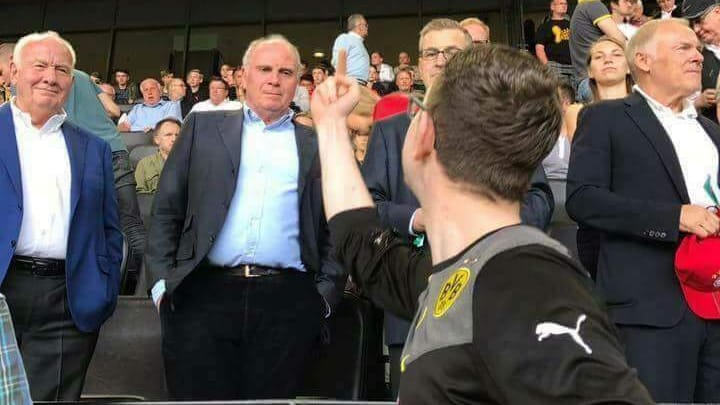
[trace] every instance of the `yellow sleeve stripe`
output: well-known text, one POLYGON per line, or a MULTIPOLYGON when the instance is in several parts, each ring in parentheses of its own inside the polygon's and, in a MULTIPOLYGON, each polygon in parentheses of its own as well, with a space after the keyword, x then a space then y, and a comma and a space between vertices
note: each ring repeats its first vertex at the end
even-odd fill
POLYGON ((609 14, 607 14, 600 17, 599 17, 593 21, 593 24, 596 25, 601 21, 602 21, 608 18, 611 18, 611 15, 609 14))

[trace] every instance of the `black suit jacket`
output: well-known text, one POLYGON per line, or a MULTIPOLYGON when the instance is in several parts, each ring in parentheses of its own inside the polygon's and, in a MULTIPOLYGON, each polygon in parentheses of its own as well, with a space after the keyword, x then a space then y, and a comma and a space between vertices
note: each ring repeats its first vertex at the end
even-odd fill
MULTIPOLYGON (((401 152, 410 120, 407 114, 401 114, 379 121, 374 124, 362 170, 363 176, 375 203, 382 223, 395 229, 402 235, 408 236, 410 220, 414 212, 419 206, 417 199, 404 181, 401 159, 401 152)), ((549 224, 554 208, 554 199, 543 169, 540 164, 533 175, 529 191, 522 205, 521 212, 523 223, 545 229, 549 224)), ((404 343, 409 323, 396 318, 389 318, 390 322, 386 322, 386 339, 390 345, 404 343)))
MULTIPOLYGON (((643 97, 635 93, 624 99, 600 102, 586 107, 580 118, 571 153, 568 177, 566 208, 571 217, 577 221, 603 231, 605 235, 599 250, 597 285, 605 297, 609 314, 613 321, 620 324, 672 327, 682 319, 686 306, 674 269, 674 255, 680 239, 679 224, 681 206, 690 202, 680 165, 671 140, 643 97)), ((698 117, 699 122, 716 145, 720 147, 720 128, 704 117, 698 117)))
MULTIPOLYGON (((230 203, 235 191, 240 164, 242 137, 243 110, 194 113, 186 119, 178 139, 165 164, 153 205, 146 257, 146 264, 152 287, 159 279, 165 279, 167 292, 171 293, 200 263, 208 254, 225 221, 230 203)), ((299 160, 298 192, 300 205, 300 236, 301 258, 307 270, 315 273, 318 290, 333 308, 340 300, 346 277, 340 266, 328 259, 329 241, 322 203, 320 166, 317 141, 311 128, 296 124, 295 131, 299 160)))

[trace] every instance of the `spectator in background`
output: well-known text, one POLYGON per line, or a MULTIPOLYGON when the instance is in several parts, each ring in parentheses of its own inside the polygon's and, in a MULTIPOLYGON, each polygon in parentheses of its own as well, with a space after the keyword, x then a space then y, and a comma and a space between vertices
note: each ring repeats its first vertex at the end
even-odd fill
POLYGON ((590 101, 592 97, 587 80, 588 70, 587 60, 590 47, 604 34, 618 41, 623 43, 627 40, 612 18, 608 9, 600 0, 585 0, 577 4, 571 18, 570 25, 570 39, 569 43, 571 58, 574 70, 575 85, 577 90, 576 97, 580 102, 590 101))
POLYGON ((644 14, 644 8, 642 0, 636 0, 636 3, 633 9, 634 10, 633 15, 630 19, 630 24, 636 27, 640 27, 641 26, 652 19, 644 14))
POLYGON ((355 158, 361 165, 366 157, 368 143, 373 121, 372 117, 375 106, 379 98, 371 90, 363 86, 360 89, 360 97, 357 103, 348 116, 346 120, 349 135, 350 135, 353 147, 355 158))
POLYGON ((654 16, 655 19, 683 18, 682 9, 676 5, 676 0, 657 0, 657 4, 659 8, 658 12, 654 16))
POLYGON ((305 74, 301 75, 300 78, 299 85, 303 87, 307 90, 309 96, 311 97, 314 90, 314 80, 311 74, 305 74))
POLYGON ((12 96, 11 85, 11 80, 10 63, 15 45, 16 44, 8 42, 0 44, 0 104, 10 100, 12 96))
POLYGON ((141 92, 143 96, 143 103, 135 105, 127 116, 127 120, 121 120, 117 127, 121 132, 134 131, 142 131, 147 132, 153 129, 157 123, 164 118, 171 117, 182 120, 180 104, 176 102, 162 100, 161 95, 161 85, 156 79, 148 78, 141 83, 141 92))
POLYGON ((174 118, 166 118, 159 121, 154 130, 153 137, 153 141, 158 147, 158 152, 153 155, 145 157, 138 162, 135 172, 136 190, 138 194, 153 194, 156 192, 160 176, 165 162, 180 132, 181 122, 174 118))
POLYGON ((486 23, 479 19, 471 17, 465 19, 460 22, 460 26, 464 28, 470 35, 472 39, 473 44, 485 44, 490 43, 490 27, 486 23))
POLYGON ((186 78, 187 90, 186 97, 191 107, 195 104, 201 101, 205 100, 209 97, 208 90, 202 86, 203 80, 203 76, 199 69, 193 69, 188 72, 186 78))
POLYGON ((160 73, 161 82, 162 86, 162 97, 165 99, 169 99, 169 87, 170 83, 174 77, 174 73, 169 71, 163 70, 161 70, 160 73))
POLYGON ((328 76, 328 70, 325 66, 321 65, 316 65, 312 70, 312 75, 314 82, 314 86, 316 87, 320 85, 328 76))
POLYGON ((186 92, 186 85, 184 81, 180 78, 173 78, 170 82, 168 88, 168 101, 181 102, 185 98, 186 92))
POLYGON ((237 110, 242 109, 243 105, 241 102, 228 100, 229 90, 228 84, 221 77, 211 77, 209 84, 209 99, 200 102, 194 105, 190 112, 199 112, 225 110, 237 110))
POLYGON ((568 8, 568 4, 567 0, 552 0, 550 4, 551 16, 549 20, 540 25, 537 32, 537 43, 535 47, 536 56, 541 63, 546 65, 550 69, 561 79, 573 84, 573 69, 570 54, 569 42, 570 36, 570 23, 566 16, 568 8))
POLYGON ((231 65, 227 64, 222 64, 220 68, 220 77, 228 83, 232 81, 231 77, 234 72, 234 68, 231 65))
POLYGON ((97 72, 93 72, 89 75, 90 77, 90 78, 94 84, 98 85, 102 83, 102 80, 99 73, 97 72))
POLYGON ((718 76, 720 72, 720 5, 712 0, 685 0, 683 4, 683 16, 690 21, 691 27, 699 38, 705 45, 702 51, 703 59, 703 65, 701 85, 701 93, 695 98, 694 105, 702 115, 718 123, 717 94, 718 76))
POLYGON ((395 80, 395 84, 400 92, 408 94, 413 91, 413 83, 412 74, 410 69, 403 69, 398 72, 395 80))
POLYGON ((291 105, 291 109, 292 109, 296 112, 309 112, 310 108, 310 97, 309 93, 306 88, 302 86, 298 83, 291 105))
POLYGON ((638 28, 628 22, 633 17, 637 3, 637 0, 610 0, 609 4, 612 18, 617 25, 618 29, 622 32, 626 39, 630 39, 634 35, 638 28))
POLYGON ((394 69, 395 75, 401 69, 406 68, 410 68, 413 75, 413 81, 420 81, 420 76, 417 65, 412 65, 410 57, 408 53, 402 50, 398 55, 398 65, 394 69))
MULTIPOLYGON (((130 247, 127 269, 128 276, 125 288, 121 293, 126 294, 133 294, 137 281, 145 281, 140 279, 140 270, 146 242, 146 230, 142 222, 135 192, 135 184, 130 163, 128 151, 124 142, 120 135, 116 126, 109 116, 120 116, 120 111, 110 95, 100 91, 99 87, 94 84, 85 72, 75 69, 73 85, 64 106, 68 121, 75 124, 107 142, 110 147, 112 155, 112 168, 120 218, 121 227, 130 247)), ((114 91, 113 87, 108 84, 103 84, 109 91, 114 91)))
POLYGON ((240 65, 235 68, 233 75, 234 81, 234 95, 232 90, 230 94, 231 99, 237 101, 244 102, 245 94, 243 78, 243 69, 241 65, 240 65))
POLYGON ((7 404, 28 405, 32 405, 32 401, 23 361, 17 342, 11 314, 4 295, 0 294, 0 386, 4 387, 0 393, 0 403, 7 404))
POLYGON ((384 63, 384 59, 381 53, 376 51, 371 54, 371 65, 374 66, 378 74, 379 81, 384 82, 390 82, 394 81, 394 76, 393 69, 389 64, 384 63))
POLYGON ((130 72, 126 69, 116 69, 114 75, 116 84, 115 87, 115 98, 114 100, 116 104, 121 104, 126 105, 135 103, 138 97, 138 89, 135 83, 130 82, 130 72))
MULTIPOLYGON (((338 36, 335 41, 332 50, 332 66, 337 68, 338 56, 340 49, 345 49, 347 53, 347 75, 355 79, 362 84, 366 84, 369 75, 368 68, 370 64, 370 58, 364 44, 364 40, 368 35, 368 29, 369 25, 363 15, 359 14, 353 14, 348 17, 347 24, 347 33, 343 33, 338 36)), ((316 86, 320 84, 316 80, 316 86)))

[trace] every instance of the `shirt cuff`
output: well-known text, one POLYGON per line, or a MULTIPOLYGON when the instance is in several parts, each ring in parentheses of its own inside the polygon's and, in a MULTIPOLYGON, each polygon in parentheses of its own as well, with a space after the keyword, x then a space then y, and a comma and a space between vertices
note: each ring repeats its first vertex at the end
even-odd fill
POLYGON ((166 291, 166 284, 164 279, 162 279, 157 282, 156 282, 151 291, 152 298, 155 305, 156 307, 161 299, 164 295, 166 291))
POLYGON ((414 219, 419 209, 418 207, 413 213, 410 219, 408 226, 408 234, 412 236, 418 236, 418 234, 414 232, 413 227, 414 219))

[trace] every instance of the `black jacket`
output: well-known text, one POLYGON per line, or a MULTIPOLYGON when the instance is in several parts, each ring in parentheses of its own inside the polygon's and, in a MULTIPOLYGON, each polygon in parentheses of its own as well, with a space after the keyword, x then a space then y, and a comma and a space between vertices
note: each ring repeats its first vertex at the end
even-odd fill
MULTIPOLYGON (((151 285, 165 278, 167 291, 171 293, 206 257, 223 226, 236 187, 241 155, 243 110, 193 113, 185 120, 180 136, 165 164, 153 205, 146 257, 146 263, 151 285)), ((346 278, 341 268, 328 259, 329 243, 322 201, 320 167, 317 142, 312 129, 296 124, 295 133, 299 158, 298 193, 300 205, 300 236, 301 258, 307 270, 315 273, 318 290, 332 307, 339 301, 346 278)))

